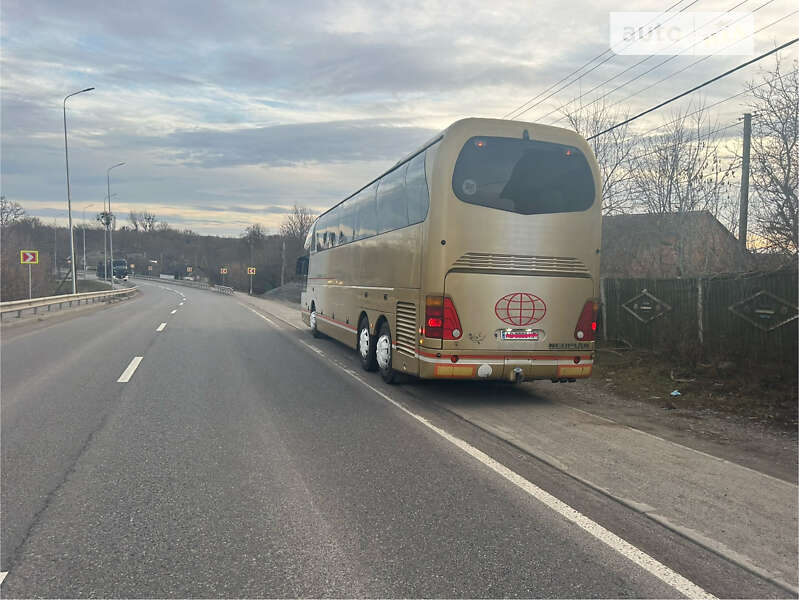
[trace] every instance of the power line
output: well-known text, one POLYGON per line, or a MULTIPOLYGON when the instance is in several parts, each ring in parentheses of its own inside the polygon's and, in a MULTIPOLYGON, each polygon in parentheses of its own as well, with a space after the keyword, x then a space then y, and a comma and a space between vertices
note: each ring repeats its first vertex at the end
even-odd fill
MULTIPOLYGON (((613 51, 609 48, 593 58, 571 73, 535 96, 514 109, 505 114, 502 118, 507 118, 514 113, 521 110, 521 112, 510 118, 516 118, 538 105, 556 93, 567 87, 576 81, 594 70, 603 64, 614 58, 615 54, 607 58, 573 80, 557 90, 545 98, 526 108, 524 107, 535 100, 589 65, 594 61, 613 51)), ((644 28, 659 18, 686 0, 679 0, 659 15, 644 25, 644 28)), ((648 34, 653 32, 668 21, 670 18, 654 27, 648 34)), ((678 12, 682 12, 700 0, 695 0, 678 12)), ((630 47, 633 42, 624 47, 630 47)))
POLYGON ((705 111, 728 101, 746 94, 753 90, 758 89, 785 77, 796 73, 798 71, 793 71, 773 78, 757 85, 722 99, 692 112, 686 114, 681 117, 649 129, 641 133, 637 133, 635 137, 642 137, 653 131, 657 130, 677 122, 680 118, 692 116, 698 113, 705 111))
MULTIPOLYGON (((697 136, 696 141, 697 142, 708 139, 716 134, 740 125, 741 119, 737 119, 736 122, 725 126, 708 131, 703 135, 697 136)), ((673 144, 663 144, 643 153, 635 155, 626 159, 627 162, 631 162, 658 152, 672 145, 673 144)))
MULTIPOLYGON (((691 68, 708 59, 714 55, 707 55, 695 61, 657 81, 627 96, 623 99, 611 104, 609 108, 611 108, 625 102, 631 98, 691 68)), ((773 26, 795 14, 799 13, 798 9, 762 27, 743 39, 753 36, 760 32, 773 26)), ((737 43, 733 42, 732 44, 728 45, 725 49, 737 43)))
MULTIPOLYGON (((555 90, 546 96, 513 116, 512 118, 515 119, 535 108, 551 97, 565 89, 586 75, 590 73, 607 62, 614 58, 618 54, 613 54, 584 73, 583 73, 577 78, 555 90)), ((651 33, 666 23, 680 13, 686 10, 698 2, 700 0, 695 0, 683 8, 682 8, 676 13, 672 15, 662 23, 657 23, 659 24, 648 33, 651 33)), ((621 51, 633 45, 636 42, 632 41, 621 49, 621 51)))
MULTIPOLYGON (((673 55, 604 94, 581 108, 589 107, 654 70, 675 59, 688 50, 723 31, 743 19, 763 8, 776 0, 767 0, 766 2, 749 13, 726 25, 719 30, 710 34, 678 53, 673 55)), ((626 69, 592 88, 575 99, 569 101, 534 120, 539 122, 572 103, 580 100, 585 96, 589 94, 652 58, 655 55, 649 55, 626 69)), ((743 0, 724 13, 703 24, 700 29, 706 27, 726 14, 735 10, 750 0, 743 0)), ((669 48, 693 34, 690 33, 668 45, 664 50, 669 48)), ((554 124, 567 117, 564 115, 552 123, 554 124)))
POLYGON ((656 105, 636 115, 618 123, 588 138, 590 140, 605 134, 615 129, 633 121, 700 89, 754 63, 796 43, 799 38, 795 38, 773 49, 739 65, 690 89, 656 105))

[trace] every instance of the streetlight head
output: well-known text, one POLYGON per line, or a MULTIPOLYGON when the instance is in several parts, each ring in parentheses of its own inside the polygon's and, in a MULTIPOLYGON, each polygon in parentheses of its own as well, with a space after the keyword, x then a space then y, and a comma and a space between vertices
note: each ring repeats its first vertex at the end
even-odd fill
POLYGON ((91 87, 84 89, 77 93, 81 93, 91 91, 95 89, 95 87, 91 87))

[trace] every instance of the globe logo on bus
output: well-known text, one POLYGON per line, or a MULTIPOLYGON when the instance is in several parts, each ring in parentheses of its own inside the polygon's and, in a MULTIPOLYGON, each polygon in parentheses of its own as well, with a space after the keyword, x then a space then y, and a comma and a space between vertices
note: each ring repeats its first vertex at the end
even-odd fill
POLYGON ((495 305, 495 314, 501 321, 509 325, 516 326, 525 326, 539 322, 546 315, 546 305, 543 300, 536 296, 525 292, 517 292, 504 296, 499 299, 495 305))

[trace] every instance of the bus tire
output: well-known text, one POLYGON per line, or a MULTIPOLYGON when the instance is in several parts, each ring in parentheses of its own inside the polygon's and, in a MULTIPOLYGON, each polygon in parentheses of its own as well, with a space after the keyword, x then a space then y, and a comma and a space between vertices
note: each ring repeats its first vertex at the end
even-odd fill
POLYGON ((377 341, 374 345, 377 365, 381 376, 385 382, 390 384, 396 382, 396 373, 393 368, 393 356, 392 339, 388 323, 384 321, 380 326, 377 341))
POLYGON ((310 325, 311 333, 314 338, 318 338, 322 336, 318 329, 318 319, 316 311, 315 306, 312 305, 311 310, 309 316, 309 321, 310 325))
POLYGON ((367 371, 373 371, 377 370, 377 363, 375 353, 375 349, 370 331, 368 319, 365 315, 359 322, 357 342, 357 349, 359 358, 363 367, 367 371))

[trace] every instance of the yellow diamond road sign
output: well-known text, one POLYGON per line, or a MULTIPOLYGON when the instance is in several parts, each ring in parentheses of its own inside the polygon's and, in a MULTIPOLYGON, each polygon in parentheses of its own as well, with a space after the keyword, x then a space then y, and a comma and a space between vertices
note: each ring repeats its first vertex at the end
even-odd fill
POLYGON ((256 273, 256 268, 254 267, 248 267, 247 271, 248 273, 248 275, 255 275, 256 273))
POLYGON ((38 264, 39 260, 38 251, 32 250, 21 250, 20 253, 20 264, 38 264))

